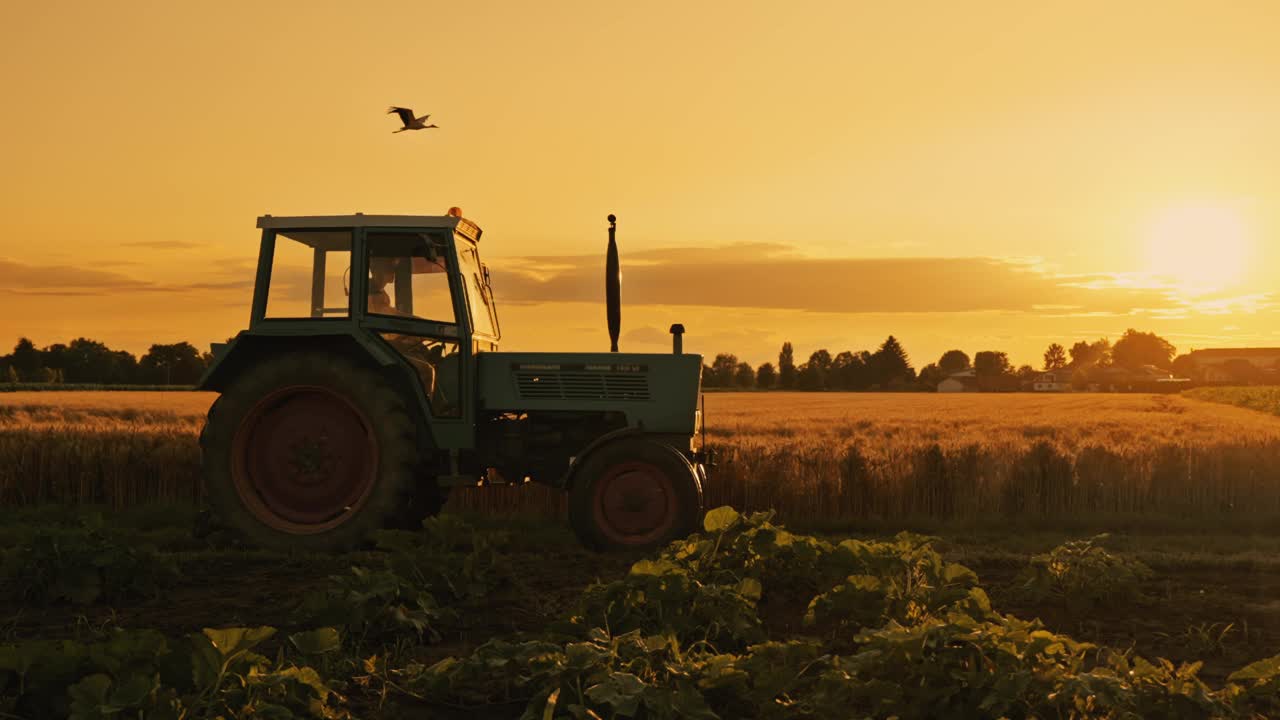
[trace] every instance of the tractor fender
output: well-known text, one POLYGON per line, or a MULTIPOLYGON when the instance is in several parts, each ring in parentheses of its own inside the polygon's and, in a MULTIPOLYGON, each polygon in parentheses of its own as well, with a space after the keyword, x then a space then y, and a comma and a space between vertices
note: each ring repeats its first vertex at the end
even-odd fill
MULTIPOLYGON (((559 486, 567 490, 572 489, 579 471, 589 457, 602 447, 621 438, 645 437, 647 433, 640 427, 627 427, 608 432, 598 437, 588 444, 585 448, 572 458, 570 465, 560 480, 559 486)), ((654 439, 655 444, 661 445, 669 449, 672 454, 680 458, 689 468, 697 483, 700 496, 702 491, 702 482, 704 475, 699 466, 695 468, 685 454, 658 439, 654 439)))
POLYGON ((398 360, 392 351, 383 345, 369 340, 359 333, 341 332, 330 334, 306 336, 258 333, 246 331, 240 333, 227 344, 214 344, 213 349, 214 359, 197 385, 198 390, 220 392, 237 378, 242 371, 269 355, 304 349, 326 349, 350 356, 353 360, 367 362, 371 360, 377 365, 384 367, 396 365, 398 360))

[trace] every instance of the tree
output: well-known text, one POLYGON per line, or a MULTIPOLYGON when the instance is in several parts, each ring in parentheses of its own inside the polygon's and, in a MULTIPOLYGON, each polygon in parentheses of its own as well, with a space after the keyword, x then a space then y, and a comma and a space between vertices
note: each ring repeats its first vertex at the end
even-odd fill
POLYGON ((196 383, 204 372, 205 366, 197 349, 188 342, 167 345, 153 344, 138 364, 140 373, 147 382, 159 384, 170 384, 187 385, 196 383))
POLYGON ((832 362, 828 378, 828 387, 846 390, 864 390, 869 385, 867 365, 870 354, 864 351, 856 353, 849 351, 843 351, 836 355, 832 362))
POLYGON ((902 382, 908 382, 915 379, 915 372, 904 349, 896 338, 891 334, 871 357, 871 374, 874 381, 883 387, 889 385, 895 381, 902 382))
POLYGON ((975 374, 979 377, 994 378, 1012 374, 1013 367, 1008 358, 1007 353, 996 351, 981 351, 974 356, 974 366, 975 374))
POLYGON ((711 373, 714 379, 714 387, 733 387, 735 374, 737 369, 738 361, 737 356, 729 353, 721 353, 716 356, 711 365, 711 373))
POLYGON ((745 362, 742 362, 737 365, 735 376, 735 385, 742 388, 750 388, 754 386, 755 382, 755 373, 751 365, 745 362))
POLYGON ((14 368, 22 381, 31 382, 39 382, 40 369, 42 365, 42 359, 40 353, 29 338, 21 337, 16 345, 10 357, 10 366, 14 368))
POLYGON ((950 374, 943 371, 938 364, 931 363, 920 370, 918 377, 918 382, 922 389, 936 391, 937 385, 950 374))
POLYGON ((13 366, 9 364, 6 368, 5 382, 15 384, 20 382, 17 372, 13 366))
POLYGON ((773 388, 777 380, 776 371, 771 363, 766 362, 759 367, 756 372, 756 387, 762 389, 768 389, 773 388))
POLYGON ((41 349, 41 356, 44 366, 58 370, 65 378, 68 361, 67 356, 69 349, 66 345, 60 343, 56 343, 41 349))
POLYGON ((704 363, 702 367, 702 379, 701 383, 703 388, 718 387, 716 375, 710 366, 704 363))
POLYGON ((797 378, 797 386, 804 390, 824 390, 829 387, 828 379, 833 363, 830 353, 823 348, 812 353, 807 362, 800 368, 797 378))
POLYGON ((936 365, 943 375, 947 376, 970 369, 970 359, 968 355, 962 351, 957 349, 953 349, 946 352, 942 355, 936 365))
POLYGON ((797 389, 807 391, 819 391, 825 389, 825 371, 819 366, 807 362, 797 369, 796 380, 796 385, 797 389))
POLYGON ((112 350, 102 343, 81 337, 74 340, 62 350, 62 366, 69 382, 78 383, 108 383, 113 381, 115 366, 118 362, 112 350))
MULTIPOLYGON (((113 383, 133 383, 137 381, 139 362, 132 354, 125 351, 114 351, 112 355, 111 371, 106 382, 113 383)), ((203 363, 204 369, 208 367, 210 360, 203 363)))
POLYGON ((1065 349, 1060 343, 1052 343, 1047 349, 1044 354, 1044 370, 1055 370, 1065 368, 1067 363, 1067 354, 1065 349))
POLYGON ((1169 370, 1176 348, 1166 340, 1153 333, 1146 333, 1130 328, 1115 344, 1112 349, 1112 359, 1115 365, 1129 369, 1136 369, 1145 365, 1152 365, 1169 370))
POLYGON ((1112 349, 1109 339, 1103 338, 1091 343, 1080 341, 1075 343, 1069 351, 1072 368, 1094 365, 1105 367, 1110 365, 1112 349))
POLYGON ((1033 383, 1040 373, 1030 365, 1024 364, 1018 368, 1015 374, 1020 386, 1025 386, 1033 383))
POLYGON ((785 342, 782 347, 779 355, 778 372, 778 381, 781 388, 786 389, 790 389, 795 388, 797 377, 796 367, 794 361, 794 355, 792 346, 790 342, 785 342))
POLYGON ((1171 368, 1173 373, 1177 377, 1192 379, 1198 382, 1202 380, 1200 371, 1195 362, 1190 355, 1181 355, 1174 359, 1171 368))

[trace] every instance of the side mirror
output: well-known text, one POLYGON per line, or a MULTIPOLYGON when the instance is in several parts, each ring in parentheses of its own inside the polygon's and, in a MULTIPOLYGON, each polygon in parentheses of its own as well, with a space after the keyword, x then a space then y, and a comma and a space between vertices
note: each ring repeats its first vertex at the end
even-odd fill
POLYGON ((488 287, 491 285, 490 274, 489 269, 487 265, 482 263, 481 267, 482 271, 482 275, 485 286, 488 287))

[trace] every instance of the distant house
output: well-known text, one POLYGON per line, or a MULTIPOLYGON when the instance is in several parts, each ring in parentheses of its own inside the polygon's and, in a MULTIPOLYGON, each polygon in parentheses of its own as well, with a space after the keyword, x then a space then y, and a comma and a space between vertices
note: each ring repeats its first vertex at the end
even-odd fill
POLYGON ((1223 348, 1194 350, 1178 361, 1188 363, 1196 377, 1205 383, 1232 383, 1251 382, 1272 377, 1280 366, 1280 348, 1223 348))
POLYGON ((1069 367, 1046 371, 1037 375, 1032 384, 1032 390, 1036 392, 1066 392, 1072 389, 1072 379, 1074 371, 1069 367))
POLYGON ((1089 372, 1089 385, 1091 390, 1100 391, 1121 392, 1174 393, 1191 386, 1191 379, 1175 377, 1171 372, 1153 365, 1145 365, 1135 369, 1114 366, 1094 369, 1089 372))
POLYGON ((980 388, 977 380, 975 371, 970 369, 952 374, 938 383, 937 392, 942 393, 971 392, 978 392, 980 388))

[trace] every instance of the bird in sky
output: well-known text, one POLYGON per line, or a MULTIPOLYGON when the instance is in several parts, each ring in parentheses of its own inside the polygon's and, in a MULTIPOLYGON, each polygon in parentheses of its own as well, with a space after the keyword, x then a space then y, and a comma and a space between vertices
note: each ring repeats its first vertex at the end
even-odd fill
POLYGON ((412 109, 394 106, 388 109, 388 114, 394 113, 398 115, 403 124, 402 128, 393 131, 393 133, 402 132, 406 130, 416 130, 436 128, 439 126, 432 124, 425 124, 431 115, 428 114, 415 118, 412 109))

